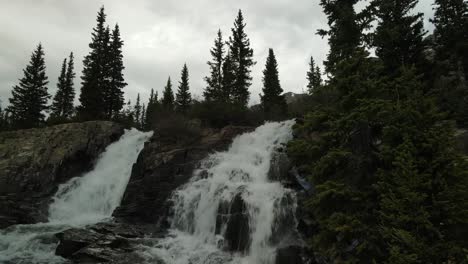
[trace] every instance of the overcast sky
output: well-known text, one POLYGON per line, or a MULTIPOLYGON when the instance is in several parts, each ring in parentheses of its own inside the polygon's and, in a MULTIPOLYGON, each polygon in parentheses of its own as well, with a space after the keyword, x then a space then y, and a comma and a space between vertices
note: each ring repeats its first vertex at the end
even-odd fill
MULTIPOLYGON (((306 81, 305 76, 311 54, 318 61, 323 61, 328 51, 327 42, 315 34, 318 28, 326 28, 326 19, 319 5, 319 0, 163 0, 0 0, 0 99, 5 107, 12 88, 22 76, 22 70, 29 61, 31 52, 40 41, 44 45, 50 94, 54 94, 62 60, 72 51, 75 53, 75 67, 77 74, 75 81, 75 89, 79 92, 83 57, 89 52, 90 32, 95 25, 96 14, 100 6, 105 5, 108 25, 119 24, 124 42, 124 52, 125 78, 128 84, 125 89, 126 97, 134 101, 138 92, 146 100, 152 87, 161 93, 169 75, 176 87, 183 64, 187 63, 189 69, 191 90, 195 97, 200 97, 205 86, 203 78, 209 73, 206 63, 210 58, 209 50, 212 46, 217 30, 221 29, 226 37, 230 34, 230 30, 239 8, 243 10, 245 20, 247 24, 246 30, 254 50, 254 59, 258 62, 253 68, 253 84, 250 89, 251 93, 251 103, 258 103, 262 85, 261 80, 262 73, 269 48, 273 48, 277 57, 281 83, 284 90, 299 93, 305 90, 306 81)), ((432 30, 428 18, 433 15, 432 6, 433 0, 421 0, 417 10, 425 13, 425 24, 427 29, 432 30)))

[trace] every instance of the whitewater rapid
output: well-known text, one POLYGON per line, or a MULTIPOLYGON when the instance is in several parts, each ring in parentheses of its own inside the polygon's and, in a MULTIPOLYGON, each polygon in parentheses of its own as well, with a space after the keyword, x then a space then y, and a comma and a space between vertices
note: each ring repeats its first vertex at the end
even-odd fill
POLYGON ((132 166, 135 162, 146 141, 151 137, 153 132, 141 132, 135 129, 125 131, 124 135, 116 142, 108 146, 98 160, 93 170, 80 177, 74 178, 64 184, 60 185, 49 208, 49 222, 30 225, 16 225, 0 231, 0 263, 61 263, 65 260, 55 255, 56 241, 54 234, 72 227, 80 227, 104 221, 110 218, 115 208, 119 205, 130 177, 132 166))
POLYGON ((282 232, 279 237, 274 237, 279 230, 287 229, 292 233, 296 228, 294 215, 296 206, 296 197, 293 191, 284 187, 278 182, 273 181, 268 178, 272 157, 279 150, 292 138, 292 127, 295 121, 287 121, 266 124, 257 128, 254 132, 244 134, 235 138, 228 151, 213 154, 202 162, 201 168, 195 171, 191 181, 175 191, 172 196, 173 208, 173 215, 171 221, 171 228, 167 236, 154 242, 152 246, 142 246, 142 253, 150 263, 162 260, 168 264, 201 264, 224 263, 255 264, 274 264, 276 251, 288 237, 289 232, 282 232), (229 253, 226 249, 226 232, 228 221, 219 216, 219 208, 231 204, 239 195, 245 205, 248 219, 249 233, 248 246, 246 250, 236 253, 229 253))

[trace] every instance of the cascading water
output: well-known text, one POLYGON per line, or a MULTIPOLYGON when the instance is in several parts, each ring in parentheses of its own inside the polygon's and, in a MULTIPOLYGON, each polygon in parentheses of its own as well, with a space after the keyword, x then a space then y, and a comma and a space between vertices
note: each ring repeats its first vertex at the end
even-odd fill
POLYGON ((154 246, 143 246, 142 253, 150 263, 158 259, 168 264, 206 264, 223 263, 274 264, 276 250, 287 237, 286 233, 277 238, 281 229, 295 230, 295 192, 284 187, 278 182, 271 181, 268 176, 271 160, 276 151, 292 138, 292 127, 294 120, 277 123, 268 123, 258 128, 253 133, 247 133, 236 138, 228 151, 213 154, 204 161, 200 169, 196 171, 191 181, 173 193, 172 199, 174 204, 171 229, 166 237, 156 241, 154 246), (239 253, 228 253, 230 248, 235 248, 239 253), (242 236, 243 229, 247 234, 247 238, 242 236), (242 209, 233 213, 234 207, 242 209), (232 225, 235 221, 239 222, 233 229, 232 225), (237 213, 235 220, 230 214, 237 213), (229 236, 237 237, 234 241, 229 236))
POLYGON ((119 204, 128 182, 133 164, 136 160, 146 141, 151 137, 152 132, 145 133, 134 129, 126 131, 119 141, 109 145, 98 161, 94 169, 81 177, 77 177, 60 186, 49 208, 49 222, 30 225, 23 225, 13 226, 0 232, 0 263, 63 263, 63 259, 54 255, 56 242, 53 236, 56 233, 71 227, 79 227, 100 222, 110 217, 113 211, 119 204))

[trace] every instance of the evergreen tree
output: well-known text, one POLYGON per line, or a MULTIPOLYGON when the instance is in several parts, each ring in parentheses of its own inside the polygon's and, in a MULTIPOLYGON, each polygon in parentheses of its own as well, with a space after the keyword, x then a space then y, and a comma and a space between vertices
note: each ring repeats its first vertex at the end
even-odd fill
POLYGON ((51 116, 62 120, 70 118, 72 116, 74 109, 74 102, 75 94, 73 86, 73 80, 75 76, 74 69, 73 53, 70 53, 68 64, 67 63, 67 59, 64 59, 60 75, 58 79, 57 87, 57 91, 54 97, 53 102, 51 107, 52 111, 51 116))
POLYGON ((119 113, 123 106, 124 102, 123 93, 122 89, 128 84, 124 82, 123 71, 125 68, 123 65, 123 59, 122 50, 123 42, 120 36, 120 30, 118 24, 116 24, 114 29, 112 32, 112 36, 109 51, 110 60, 109 63, 110 70, 109 74, 110 74, 109 86, 106 92, 105 102, 106 108, 106 114, 108 119, 112 119, 119 113))
POLYGON ((143 104, 141 110, 141 120, 139 124, 139 129, 145 129, 146 125, 146 112, 147 114, 146 106, 147 105, 143 104))
POLYGON ((253 60, 253 50, 250 46, 250 41, 245 32, 245 25, 243 15, 241 10, 239 10, 238 15, 234 23, 234 27, 232 29, 232 36, 229 40, 229 46, 233 63, 235 66, 234 70, 235 78, 235 84, 231 93, 232 95, 233 102, 237 105, 244 108, 247 107, 250 95, 249 88, 251 84, 252 77, 251 76, 251 68, 255 63, 253 60))
POLYGON ((390 72, 396 72, 401 66, 410 67, 420 62, 422 58, 423 44, 423 37, 425 33, 423 29, 423 13, 412 14, 412 12, 419 0, 374 0, 373 4, 376 8, 376 15, 378 23, 374 37, 374 44, 376 48, 376 54, 383 62, 386 68, 390 72))
POLYGON ((146 119, 145 124, 146 124, 145 129, 152 129, 154 124, 156 111, 158 110, 159 101, 158 100, 158 95, 157 91, 155 94, 154 89, 151 89, 151 92, 149 100, 147 104, 146 112, 146 116, 145 114, 146 119))
POLYGON ((81 105, 78 109, 81 119, 88 120, 105 118, 106 106, 106 90, 109 86, 109 53, 110 29, 105 27, 106 16, 104 11, 104 7, 101 7, 97 17, 97 26, 93 29, 92 36, 92 40, 89 46, 91 50, 90 52, 83 61, 82 83, 80 98, 79 98, 81 105))
POLYGON ((360 0, 335 0, 331 1, 327 0, 321 0, 321 5, 328 18, 329 30, 319 30, 318 34, 322 36, 328 36, 329 38, 328 42, 330 46, 330 51, 327 57, 327 61, 324 62, 327 72, 333 74, 335 70, 336 64, 352 56, 356 49, 361 44, 362 37, 361 27, 365 26, 358 23, 358 16, 353 6, 360 0))
POLYGON ((65 99, 65 95, 64 95, 66 88, 66 79, 67 63, 67 59, 64 59, 59 77, 58 78, 57 87, 57 91, 53 99, 53 102, 51 107, 52 113, 50 114, 54 117, 60 118, 63 117, 63 112, 65 99))
POLYGON ((225 104, 232 103, 233 101, 233 95, 235 88, 236 79, 235 74, 235 65, 230 52, 229 50, 224 60, 222 67, 222 76, 221 85, 222 89, 221 96, 221 103, 225 104))
POLYGON ((44 58, 44 52, 41 44, 40 43, 32 54, 29 64, 23 71, 24 77, 19 80, 19 84, 13 87, 12 96, 9 100, 10 104, 8 108, 8 112, 11 113, 11 118, 15 128, 28 128, 37 127, 43 124, 45 116, 44 111, 48 109, 47 102, 50 97, 47 90, 48 78, 45 71, 46 69, 44 58))
POLYGON ((308 88, 308 92, 310 95, 313 94, 314 90, 319 88, 322 84, 322 80, 321 73, 319 66, 315 64, 315 62, 312 56, 311 57, 309 65, 309 70, 307 73, 307 78, 308 82, 307 86, 308 88))
MULTIPOLYGON (((217 37, 214 42, 214 47, 210 51, 212 57, 212 61, 207 62, 210 68, 210 76, 204 78, 207 83, 207 87, 205 88, 204 95, 206 101, 213 101, 220 100, 223 88, 222 83, 222 70, 224 58, 224 43, 222 38, 222 34, 221 30, 218 30, 217 37)), ((222 99, 226 102, 228 100, 222 99)))
POLYGON ((273 49, 269 49, 269 54, 267 58, 265 68, 263 72, 263 95, 261 95, 261 103, 265 116, 266 120, 274 120, 283 117, 287 114, 287 106, 285 98, 282 94, 283 90, 280 85, 277 61, 273 49))
POLYGON ((134 120, 135 126, 139 127, 139 126, 141 123, 142 107, 140 101, 140 95, 138 92, 136 102, 134 108, 134 120))
MULTIPOLYGON (((462 61, 466 62, 468 55, 466 51, 468 47, 468 2, 461 0, 435 0, 435 11, 434 18, 431 20, 435 26, 434 34, 436 42, 439 46, 438 52, 442 58, 446 58, 455 53, 458 57, 464 57, 462 61)), ((468 69, 464 70, 468 71, 468 69)))
POLYGON ((174 96, 172 88, 172 85, 170 77, 169 77, 166 85, 163 92, 163 97, 161 102, 164 109, 170 111, 174 109, 174 96))
POLYGON ((74 71, 74 55, 72 51, 69 56, 68 65, 67 64, 66 83, 66 87, 64 95, 65 101, 64 99, 65 102, 63 110, 64 117, 69 118, 74 114, 74 102, 75 98, 74 79, 76 75, 74 71))
POLYGON ((191 102, 191 95, 189 89, 189 77, 188 70, 186 64, 184 64, 181 74, 181 79, 176 96, 175 104, 177 111, 182 112, 180 113, 186 114, 190 106, 191 102))

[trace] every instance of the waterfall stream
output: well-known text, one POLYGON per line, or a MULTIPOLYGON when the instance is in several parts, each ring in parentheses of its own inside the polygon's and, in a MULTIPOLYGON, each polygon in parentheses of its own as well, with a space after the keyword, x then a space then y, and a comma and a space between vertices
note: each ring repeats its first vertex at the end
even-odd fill
POLYGON ((54 255, 56 244, 54 234, 71 227, 79 227, 100 222, 111 217, 113 211, 119 204, 129 179, 132 167, 145 143, 151 137, 152 132, 144 133, 133 129, 126 131, 120 140, 108 146, 97 162, 93 170, 80 177, 73 178, 60 186, 49 208, 49 222, 30 225, 16 225, 0 231, 0 263, 63 263, 63 259, 54 255))
POLYGON ((259 127, 253 132, 244 134, 236 138, 227 151, 213 154, 202 162, 201 168, 195 171, 192 180, 174 192, 172 198, 173 205, 172 226, 165 238, 157 240, 152 246, 142 246, 142 253, 151 264, 160 260, 168 264, 212 264, 231 263, 254 264, 274 264, 277 248, 287 241, 295 230, 296 222, 294 217, 296 202, 295 193, 268 177, 273 155, 292 138, 292 127, 294 120, 285 122, 269 123, 259 127))

